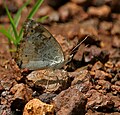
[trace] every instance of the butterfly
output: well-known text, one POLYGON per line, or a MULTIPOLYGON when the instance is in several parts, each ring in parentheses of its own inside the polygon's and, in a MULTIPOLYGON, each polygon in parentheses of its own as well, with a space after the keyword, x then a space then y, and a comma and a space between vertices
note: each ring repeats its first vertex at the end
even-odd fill
POLYGON ((23 29, 24 29, 23 38, 21 41, 20 45, 19 45, 17 50, 15 59, 17 63, 20 68, 26 68, 30 70, 44 69, 49 68, 61 68, 64 64, 65 59, 63 51, 60 45, 57 41, 48 30, 44 27, 40 23, 30 19, 27 19, 24 24, 23 29))

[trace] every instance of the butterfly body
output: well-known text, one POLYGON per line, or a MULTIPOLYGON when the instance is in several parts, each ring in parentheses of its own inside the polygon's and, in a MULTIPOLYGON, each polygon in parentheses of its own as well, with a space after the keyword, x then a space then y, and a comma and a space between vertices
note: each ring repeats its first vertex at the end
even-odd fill
POLYGON ((26 68, 30 70, 42 69, 47 68, 61 68, 59 67, 63 66, 64 62, 65 61, 63 52, 61 46, 59 44, 49 31, 45 28, 39 23, 36 22, 32 20, 27 20, 24 26, 24 31, 23 40, 21 40, 20 47, 19 45, 18 50, 16 54, 16 61, 21 68, 26 68))

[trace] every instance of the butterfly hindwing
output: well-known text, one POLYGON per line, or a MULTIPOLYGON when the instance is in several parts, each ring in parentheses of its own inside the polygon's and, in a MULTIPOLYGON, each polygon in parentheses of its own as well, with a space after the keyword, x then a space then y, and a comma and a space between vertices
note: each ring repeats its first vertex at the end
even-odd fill
POLYGON ((17 61, 19 64, 21 68, 27 68, 31 70, 47 68, 53 67, 54 68, 58 67, 62 65, 63 65, 64 59, 64 55, 61 47, 54 37, 52 36, 50 32, 39 23, 36 22, 32 20, 27 20, 24 26, 24 31, 23 40, 22 40, 20 45, 18 49, 18 52, 17 61))

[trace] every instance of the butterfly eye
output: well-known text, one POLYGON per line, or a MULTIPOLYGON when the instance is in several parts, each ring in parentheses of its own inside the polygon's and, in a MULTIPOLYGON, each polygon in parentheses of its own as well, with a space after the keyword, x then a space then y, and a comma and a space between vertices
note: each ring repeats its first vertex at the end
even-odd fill
POLYGON ((35 30, 31 29, 31 33, 34 33, 35 30))

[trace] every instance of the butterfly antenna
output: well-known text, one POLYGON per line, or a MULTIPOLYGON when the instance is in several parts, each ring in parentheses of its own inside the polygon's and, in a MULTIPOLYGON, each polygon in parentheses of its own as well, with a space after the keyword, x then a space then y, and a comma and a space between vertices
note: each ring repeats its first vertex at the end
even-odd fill
MULTIPOLYGON (((73 48, 70 54, 69 60, 65 62, 67 63, 64 64, 67 64, 72 60, 73 56, 73 54, 77 51, 75 51, 87 38, 91 35, 87 35, 80 43, 73 48)), ((86 48, 89 44, 85 46, 86 48)))
POLYGON ((78 47, 91 35, 87 35, 80 43, 73 48, 70 54, 73 54, 78 47))

